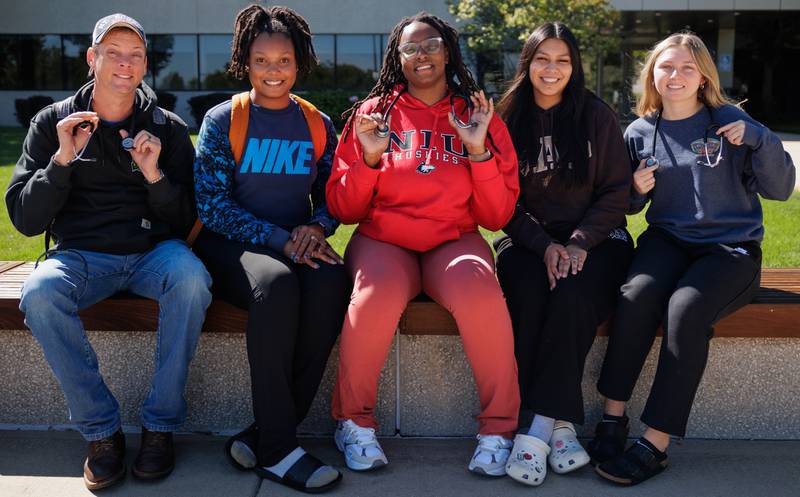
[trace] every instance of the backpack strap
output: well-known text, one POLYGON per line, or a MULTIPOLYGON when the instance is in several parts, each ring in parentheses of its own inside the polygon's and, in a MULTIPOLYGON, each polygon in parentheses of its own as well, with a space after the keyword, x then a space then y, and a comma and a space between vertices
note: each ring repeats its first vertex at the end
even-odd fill
POLYGON ((292 94, 290 96, 300 107, 303 113, 309 128, 310 133, 314 150, 314 159, 315 163, 319 161, 324 152, 327 141, 327 134, 325 124, 319 111, 316 106, 296 95, 292 94))
POLYGON ((231 146, 231 150, 237 165, 241 161, 245 146, 249 121, 250 99, 250 91, 237 94, 232 97, 231 120, 229 132, 229 139, 231 146))

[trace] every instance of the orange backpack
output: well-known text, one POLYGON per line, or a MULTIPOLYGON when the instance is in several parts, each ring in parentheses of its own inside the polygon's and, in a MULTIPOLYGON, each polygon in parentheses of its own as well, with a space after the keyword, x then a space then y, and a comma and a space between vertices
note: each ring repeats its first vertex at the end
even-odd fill
MULTIPOLYGON (((250 91, 232 96, 231 123, 228 136, 235 162, 238 166, 241 161, 245 146, 249 121, 250 97, 250 91)), ((300 106, 310 131, 314 152, 314 162, 318 162, 324 152, 327 139, 325 125, 320 112, 313 104, 291 93, 289 97, 300 106)), ((198 217, 187 238, 188 245, 192 246, 204 225, 198 217)))

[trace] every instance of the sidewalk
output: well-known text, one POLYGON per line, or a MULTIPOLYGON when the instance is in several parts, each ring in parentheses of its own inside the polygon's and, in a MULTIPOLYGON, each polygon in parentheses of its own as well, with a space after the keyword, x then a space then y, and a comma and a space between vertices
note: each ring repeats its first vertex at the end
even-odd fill
MULTIPOLYGON (((542 487, 534 489, 520 485, 508 478, 492 479, 474 476, 465 469, 476 442, 468 439, 404 439, 390 438, 381 440, 390 460, 390 466, 372 473, 355 473, 344 469, 344 480, 336 490, 325 495, 354 497, 491 496, 581 497, 628 496, 656 497, 755 496, 787 497, 800 495, 800 441, 740 441, 686 440, 673 443, 670 452, 671 467, 656 479, 633 488, 618 487, 600 480, 589 466, 571 475, 562 476, 551 473, 542 487)), ((77 433, 52 431, 0 431, 0 497, 71 497, 92 495, 84 486, 81 478, 85 444, 77 433)), ((226 461, 222 453, 223 437, 193 434, 177 436, 178 464, 169 478, 157 483, 141 483, 130 476, 120 485, 101 491, 95 495, 114 497, 138 496, 179 497, 260 497, 281 496, 298 497, 302 494, 269 482, 262 482, 252 473, 235 471, 226 461)), ((305 439, 302 444, 324 460, 343 467, 343 460, 330 439, 305 439)), ((139 444, 137 434, 129 434, 127 464, 133 460, 139 444)))
MULTIPOLYGON (((783 142, 785 150, 789 153, 792 158, 796 168, 800 168, 800 135, 787 133, 778 132, 777 134, 783 142)), ((800 190, 800 173, 796 177, 795 191, 800 190)))

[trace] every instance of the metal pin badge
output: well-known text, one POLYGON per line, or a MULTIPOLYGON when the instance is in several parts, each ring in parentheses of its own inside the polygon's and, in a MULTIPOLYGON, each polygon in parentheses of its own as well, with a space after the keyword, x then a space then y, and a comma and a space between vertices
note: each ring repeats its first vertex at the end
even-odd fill
POLYGON ((650 167, 654 166, 659 165, 659 164, 658 160, 653 156, 649 156, 645 161, 645 163, 646 167, 650 167))
POLYGON ((129 137, 128 137, 122 140, 122 147, 127 151, 131 151, 134 147, 134 142, 133 138, 129 137))

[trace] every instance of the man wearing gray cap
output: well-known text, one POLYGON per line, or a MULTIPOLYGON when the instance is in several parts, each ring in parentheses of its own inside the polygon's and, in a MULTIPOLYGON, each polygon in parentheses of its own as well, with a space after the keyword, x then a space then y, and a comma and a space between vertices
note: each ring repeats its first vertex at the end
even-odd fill
POLYGON ((156 479, 168 475, 174 467, 172 434, 186 419, 186 404, 183 393, 189 367, 210 299, 210 278, 204 267, 183 241, 195 218, 193 195, 193 149, 185 123, 178 116, 157 107, 155 93, 141 81, 146 73, 146 36, 140 23, 124 14, 113 14, 97 21, 86 57, 92 79, 74 95, 43 109, 33 119, 5 196, 12 224, 23 234, 32 236, 44 233, 56 243, 25 282, 20 303, 26 323, 42 347, 44 354, 63 390, 73 422, 90 445, 84 467, 84 483, 93 491, 120 481, 125 475, 125 438, 122 433, 119 406, 99 372, 97 360, 77 312, 122 290, 158 301, 160 310, 152 381, 141 412, 142 429, 141 446, 131 472, 140 479, 156 479))

